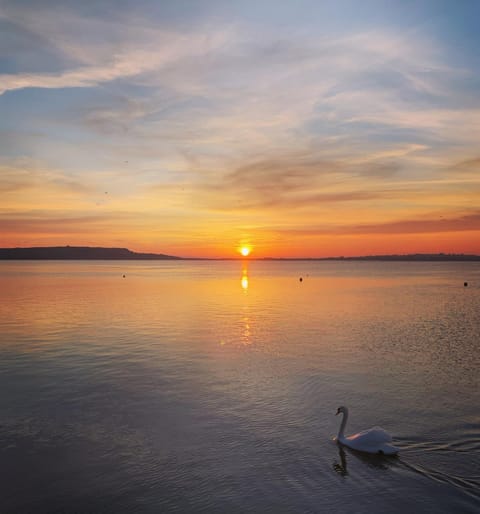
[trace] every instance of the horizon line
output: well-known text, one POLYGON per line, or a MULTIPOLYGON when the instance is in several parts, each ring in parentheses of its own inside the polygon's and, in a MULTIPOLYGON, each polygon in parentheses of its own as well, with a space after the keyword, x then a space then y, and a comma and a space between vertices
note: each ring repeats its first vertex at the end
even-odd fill
POLYGON ((15 257, 0 255, 0 260, 196 260, 225 261, 229 260, 236 261, 309 261, 332 260, 338 261, 345 260, 412 260, 416 259, 425 261, 432 260, 480 260, 480 254, 452 253, 439 252, 435 253, 419 253, 419 252, 403 254, 374 254, 347 256, 305 257, 277 257, 273 256, 259 257, 250 256, 228 257, 186 257, 153 252, 139 252, 123 247, 77 246, 65 245, 63 246, 42 246, 20 247, 8 247, 0 248, 0 252, 38 250, 42 250, 46 251, 50 250, 67 249, 73 250, 77 249, 102 250, 107 250, 111 251, 116 250, 126 251, 132 256, 123 258, 121 257, 80 258, 59 256, 51 258, 45 257, 25 256, 15 259, 15 257))

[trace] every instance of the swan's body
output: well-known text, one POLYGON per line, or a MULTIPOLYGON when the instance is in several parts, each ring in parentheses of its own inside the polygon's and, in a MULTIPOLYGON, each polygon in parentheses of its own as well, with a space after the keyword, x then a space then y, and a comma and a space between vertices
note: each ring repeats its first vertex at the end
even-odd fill
POLYGON ((345 427, 348 419, 348 409, 345 407, 339 407, 337 411, 337 415, 341 413, 344 415, 342 421, 336 441, 354 450, 375 454, 394 455, 400 450, 391 444, 392 438, 386 431, 379 427, 375 427, 347 437, 344 434, 345 427))

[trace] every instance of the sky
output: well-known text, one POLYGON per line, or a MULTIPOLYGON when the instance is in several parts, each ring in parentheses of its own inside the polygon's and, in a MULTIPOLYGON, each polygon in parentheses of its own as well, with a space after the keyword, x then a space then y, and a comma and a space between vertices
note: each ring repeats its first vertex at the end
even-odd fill
POLYGON ((236 257, 241 246, 250 246, 252 257, 314 257, 404 253, 480 253, 480 1, 394 0, 279 1, 175 0, 98 1, 0 0, 0 247, 81 245, 118 247, 190 257, 236 257))

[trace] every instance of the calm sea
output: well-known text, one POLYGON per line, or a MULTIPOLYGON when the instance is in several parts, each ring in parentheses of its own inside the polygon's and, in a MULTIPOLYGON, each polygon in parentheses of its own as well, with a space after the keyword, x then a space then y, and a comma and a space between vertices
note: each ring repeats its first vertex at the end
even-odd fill
POLYGON ((5 262, 0 262, 0 513, 264 512, 421 513, 472 513, 480 510, 480 263, 284 262, 231 261, 103 262, 5 262), (399 457, 370 457, 340 448, 332 441, 341 420, 334 414, 340 404, 350 409, 349 434, 378 424, 391 433, 400 449, 399 457))

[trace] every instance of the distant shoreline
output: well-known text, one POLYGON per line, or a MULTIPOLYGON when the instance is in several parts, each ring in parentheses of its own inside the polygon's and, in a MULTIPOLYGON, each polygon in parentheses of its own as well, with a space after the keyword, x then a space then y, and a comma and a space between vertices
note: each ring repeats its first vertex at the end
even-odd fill
POLYGON ((212 261, 235 260, 276 261, 363 261, 444 262, 450 261, 457 262, 473 262, 480 261, 480 255, 464 254, 448 254, 444 253, 432 254, 415 254, 373 255, 346 257, 342 256, 332 257, 322 257, 278 258, 274 257, 258 258, 194 258, 188 258, 163 254, 134 252, 125 248, 89 247, 61 246, 63 247, 40 247, 18 248, 0 248, 0 260, 188 260, 205 260, 212 261))
POLYGON ((312 258, 268 258, 260 259, 258 260, 277 261, 293 261, 297 260, 306 261, 389 261, 396 262, 400 261, 409 262, 469 262, 480 261, 480 255, 466 254, 416 254, 382 255, 357 256, 347 257, 342 256, 336 257, 312 258))
POLYGON ((19 248, 0 248, 0 260, 177 260, 181 259, 180 257, 161 254, 133 252, 125 248, 85 247, 64 246, 62 247, 41 247, 19 248))

